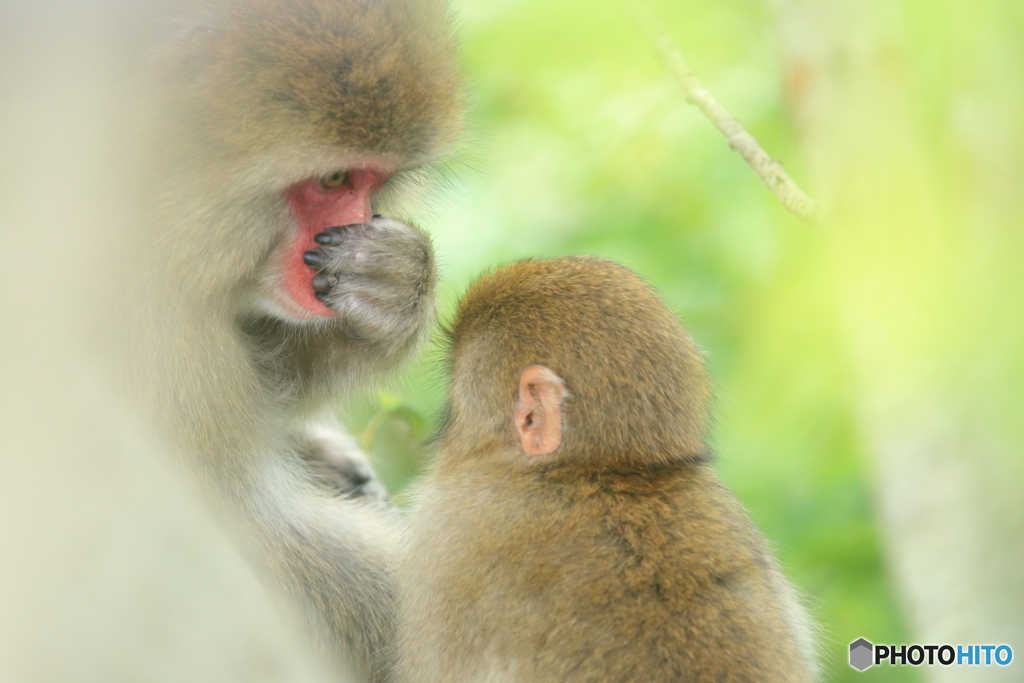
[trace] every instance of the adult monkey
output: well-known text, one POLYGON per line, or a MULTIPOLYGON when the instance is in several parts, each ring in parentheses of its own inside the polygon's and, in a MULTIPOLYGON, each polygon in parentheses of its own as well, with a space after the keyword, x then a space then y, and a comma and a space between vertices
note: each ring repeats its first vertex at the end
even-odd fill
POLYGON ((131 385, 141 389, 152 414, 215 501, 241 529, 251 552, 265 562, 274 583, 283 585, 307 609, 323 642, 350 664, 359 679, 379 680, 386 675, 381 654, 393 635, 394 594, 386 573, 391 544, 390 515, 385 506, 338 496, 318 483, 303 463, 310 451, 323 451, 338 462, 342 488, 355 497, 369 489, 364 459, 343 433, 319 417, 332 400, 394 368, 424 334, 433 316, 434 265, 430 242, 419 230, 377 213, 397 204, 403 182, 445 151, 458 131, 459 81, 447 7, 442 0, 206 0, 180 4, 155 15, 147 73, 153 76, 142 88, 141 128, 146 136, 139 161, 151 195, 142 225, 125 236, 128 314, 121 325, 129 344, 118 355, 131 359, 131 385))
MULTIPOLYGON (((0 681, 57 681, 349 681, 308 649, 309 639, 255 577, 260 563, 249 561, 170 463, 185 461, 215 499, 245 525, 248 554, 266 558, 289 579, 335 574, 341 581, 373 568, 371 558, 352 563, 373 535, 358 536, 361 510, 352 503, 315 494, 292 457, 303 437, 290 418, 297 413, 275 392, 272 358, 238 353, 261 348, 227 317, 255 319, 252 277, 274 270, 269 243, 287 243, 291 221, 283 191, 301 158, 313 167, 341 142, 310 142, 281 156, 308 125, 277 118, 285 133, 255 154, 212 129, 235 116, 241 92, 215 92, 210 79, 238 60, 241 15, 232 7, 188 5, 162 15, 144 0, 57 1, 43 4, 0 0, 0 386, 0 681), (291 531, 328 545, 317 575, 313 556, 286 556, 291 531), (126 377, 126 388, 149 399, 122 404, 99 348, 126 377), (147 407, 162 420, 163 434, 136 414, 147 407), (239 385, 251 391, 234 404, 225 391, 239 385), (147 93, 146 73, 157 76, 147 93), (186 458, 163 457, 176 449, 186 458)), ((367 674, 370 642, 387 630, 387 591, 372 585, 363 611, 385 617, 346 649, 328 626, 362 628, 359 611, 335 595, 324 596, 319 623, 334 651, 348 652, 367 674)), ((291 22, 261 4, 264 19, 286 29, 316 15, 309 4, 297 6, 291 22)), ((243 129, 253 131, 253 116, 272 106, 274 92, 244 108, 243 129)), ((300 49, 289 52, 312 70, 322 68, 300 49)), ((312 579, 302 587, 315 597, 320 586, 312 579)))

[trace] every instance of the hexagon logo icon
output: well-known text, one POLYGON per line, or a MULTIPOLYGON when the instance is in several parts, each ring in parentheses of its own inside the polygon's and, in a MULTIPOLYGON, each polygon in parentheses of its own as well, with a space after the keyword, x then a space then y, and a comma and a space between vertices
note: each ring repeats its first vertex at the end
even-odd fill
POLYGON ((865 670, 873 665, 873 644, 862 637, 850 643, 849 664, 860 672, 865 670))

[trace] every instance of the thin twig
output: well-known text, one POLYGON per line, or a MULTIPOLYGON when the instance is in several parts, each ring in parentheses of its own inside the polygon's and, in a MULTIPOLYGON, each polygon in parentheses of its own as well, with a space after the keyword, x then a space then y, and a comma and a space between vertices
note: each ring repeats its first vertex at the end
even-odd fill
POLYGON ((637 3, 633 9, 638 12, 641 27, 655 45, 682 88, 687 101, 697 107, 725 136, 731 148, 739 152, 786 208, 807 223, 812 225, 817 223, 818 203, 808 197, 777 161, 771 158, 761 147, 757 141, 703 86, 694 74, 679 49, 673 42, 667 32, 647 8, 637 3))

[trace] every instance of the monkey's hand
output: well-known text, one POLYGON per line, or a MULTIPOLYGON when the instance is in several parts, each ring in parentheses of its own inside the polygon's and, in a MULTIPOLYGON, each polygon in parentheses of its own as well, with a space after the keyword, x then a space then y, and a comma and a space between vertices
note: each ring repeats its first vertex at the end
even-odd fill
POLYGON ((358 499, 371 503, 390 507, 390 500, 383 484, 378 478, 369 460, 350 435, 336 428, 319 424, 307 425, 304 446, 299 452, 307 464, 316 483, 324 487, 334 495, 350 499, 358 499))
POLYGON ((376 214, 370 223, 331 227, 315 236, 315 241, 322 246, 305 252, 303 259, 306 264, 318 270, 311 283, 318 299, 336 312, 347 334, 354 339, 400 344, 419 334, 424 328, 432 313, 432 296, 435 274, 433 251, 428 237, 418 229, 376 214))

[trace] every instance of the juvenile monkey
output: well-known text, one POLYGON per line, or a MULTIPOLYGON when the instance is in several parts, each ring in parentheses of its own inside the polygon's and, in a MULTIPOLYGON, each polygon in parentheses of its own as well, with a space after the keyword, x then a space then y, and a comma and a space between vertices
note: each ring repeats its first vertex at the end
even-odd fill
POLYGON ((628 269, 593 257, 519 262, 481 278, 469 290, 458 309, 451 332, 451 387, 448 419, 440 435, 436 462, 420 485, 398 574, 401 600, 398 655, 399 682, 666 682, 763 683, 812 681, 814 677, 806 617, 765 544, 743 510, 712 472, 704 435, 708 419, 709 382, 699 351, 653 290, 628 269))
POLYGON ((139 221, 119 240, 126 248, 111 296, 122 311, 115 358, 163 434, 217 507, 227 515, 271 584, 303 607, 322 645, 349 663, 359 680, 385 676, 380 653, 393 638, 395 602, 388 572, 393 539, 392 516, 385 505, 367 505, 363 494, 382 496, 352 440, 327 418, 339 399, 395 368, 421 339, 434 318, 434 264, 431 243, 421 231, 383 213, 399 205, 393 200, 451 145, 459 129, 459 78, 448 8, 445 0, 187 0, 146 5, 139 13, 144 54, 135 84, 137 116, 125 134, 138 135, 135 164, 121 180, 138 189, 139 221), (341 481, 325 487, 306 460, 317 451, 327 452, 341 481))

